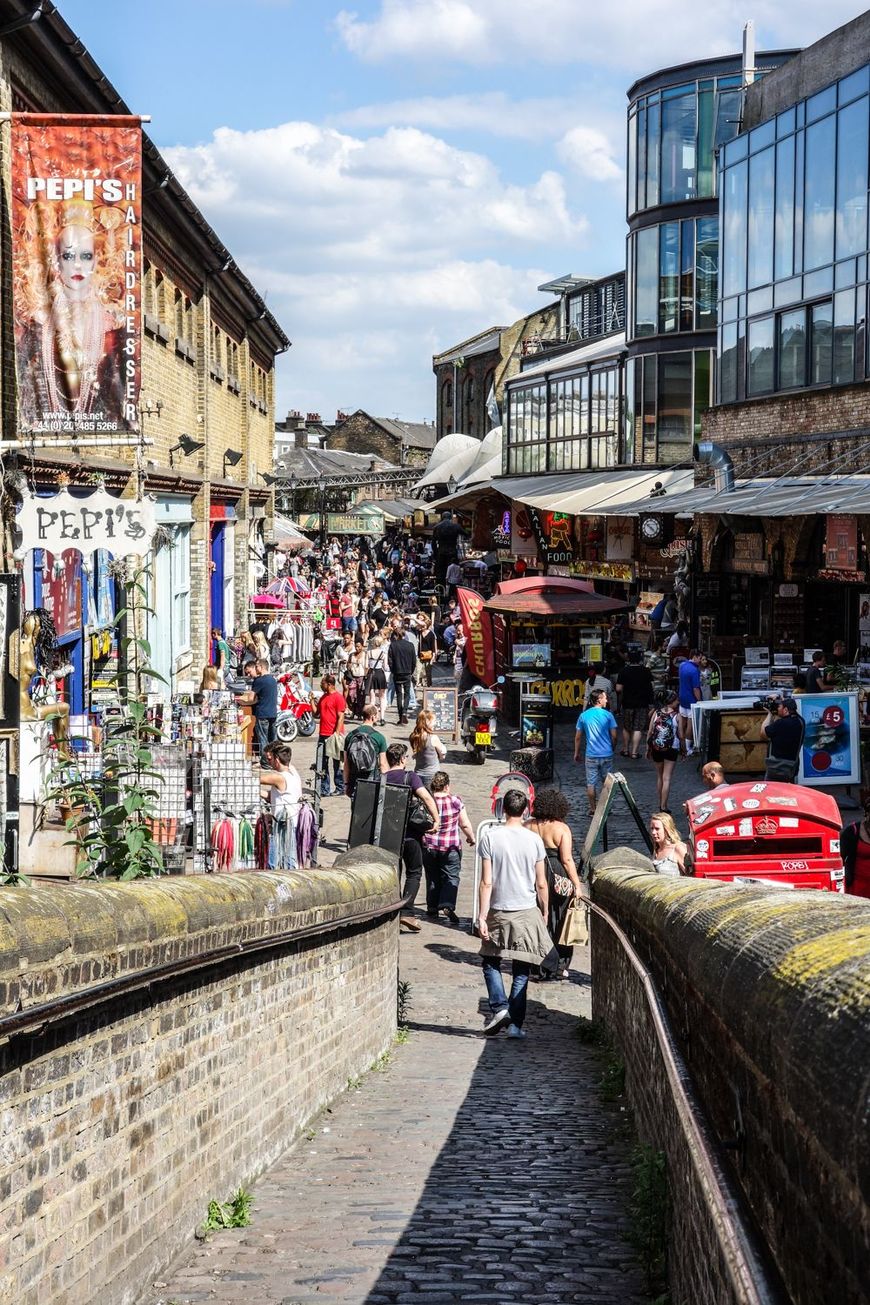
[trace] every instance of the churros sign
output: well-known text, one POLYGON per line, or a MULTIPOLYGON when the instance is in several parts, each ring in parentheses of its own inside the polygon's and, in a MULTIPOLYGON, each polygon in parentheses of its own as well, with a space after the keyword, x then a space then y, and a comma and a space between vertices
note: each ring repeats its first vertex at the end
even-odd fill
POLYGON ((463 626, 466 636, 466 664, 473 675, 484 684, 490 685, 495 678, 491 621, 489 614, 484 610, 484 601, 480 594, 465 588, 457 588, 457 593, 463 626))

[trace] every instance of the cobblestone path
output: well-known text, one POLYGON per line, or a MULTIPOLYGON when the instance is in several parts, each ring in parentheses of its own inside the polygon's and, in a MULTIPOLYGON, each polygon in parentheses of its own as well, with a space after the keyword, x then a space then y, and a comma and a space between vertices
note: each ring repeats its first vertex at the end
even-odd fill
MULTIPOLYGON (((253 1224, 199 1245, 143 1298, 143 1305, 308 1305, 330 1299, 361 1305, 461 1302, 628 1305, 648 1299, 626 1238, 630 1141, 621 1107, 601 1100, 600 1067, 575 1035, 576 1017, 590 1012, 589 950, 576 949, 571 982, 531 985, 526 1041, 479 1035, 486 1009, 476 941, 466 931, 424 921, 421 934, 401 937, 401 972, 411 986, 410 1037, 392 1050, 389 1062, 350 1088, 292 1149, 254 1184, 253 1224)), ((481 768, 464 765, 458 757, 449 769, 475 824, 487 814, 489 789, 505 763, 494 759, 481 768)), ((578 840, 586 827, 582 769, 570 766, 570 730, 560 730, 560 782, 571 793, 578 840)), ((651 766, 628 762, 626 770, 644 814, 651 812, 655 793, 651 766)), ((680 765, 675 776, 672 810, 699 787, 694 766, 680 765)), ((346 830, 347 802, 328 799, 327 832, 336 840, 346 830)), ((465 919, 471 914, 471 854, 466 852, 459 910, 465 919)), ((638 841, 633 825, 620 819, 611 843, 638 841)), ((304 744, 295 759, 305 766, 304 744)))

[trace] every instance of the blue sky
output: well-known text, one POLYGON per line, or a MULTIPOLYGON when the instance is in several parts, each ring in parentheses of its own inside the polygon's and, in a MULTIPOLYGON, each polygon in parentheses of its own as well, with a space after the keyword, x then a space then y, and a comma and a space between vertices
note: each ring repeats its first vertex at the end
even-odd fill
POLYGON ((610 0, 605 6, 558 0, 362 0, 347 8, 328 0, 153 0, 141 7, 104 0, 58 0, 59 9, 133 110, 152 115, 151 136, 294 341, 278 364, 278 410, 318 411, 329 421, 339 407, 422 421, 435 415, 431 355, 493 324, 506 325, 546 301, 536 286, 567 271, 600 276, 624 264, 624 93, 633 80, 659 67, 739 49, 743 20, 753 17, 762 50, 804 45, 863 11, 861 6, 833 0, 824 8, 807 0, 763 0, 748 11, 726 0, 610 0))

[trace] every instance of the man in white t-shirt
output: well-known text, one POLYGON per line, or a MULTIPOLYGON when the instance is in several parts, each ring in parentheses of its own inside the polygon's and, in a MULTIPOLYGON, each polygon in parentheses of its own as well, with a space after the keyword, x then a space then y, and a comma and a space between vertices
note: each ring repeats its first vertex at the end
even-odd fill
POLYGON ((545 925, 548 906, 548 888, 545 847, 540 837, 524 827, 523 817, 529 803, 523 791, 512 789, 503 798, 504 824, 486 827, 480 835, 479 850, 482 866, 478 907, 478 928, 482 942, 481 955, 491 1014, 483 1030, 489 1036, 508 1023, 508 1037, 523 1038, 529 973, 534 965, 553 969, 556 953, 545 925), (510 997, 506 997, 501 972, 501 960, 511 960, 512 982, 510 997))

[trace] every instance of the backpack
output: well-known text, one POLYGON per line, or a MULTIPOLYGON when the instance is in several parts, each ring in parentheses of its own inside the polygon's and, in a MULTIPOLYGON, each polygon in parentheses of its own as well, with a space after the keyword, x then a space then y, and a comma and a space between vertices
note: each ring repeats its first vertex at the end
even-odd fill
POLYGON ((675 747, 675 730, 673 717, 668 714, 659 712, 654 719, 650 743, 652 748, 660 752, 675 747))
POLYGON ((378 764, 378 752, 371 734, 359 727, 350 733, 345 744, 345 751, 350 763, 352 774, 355 779, 370 779, 375 777, 378 764))

